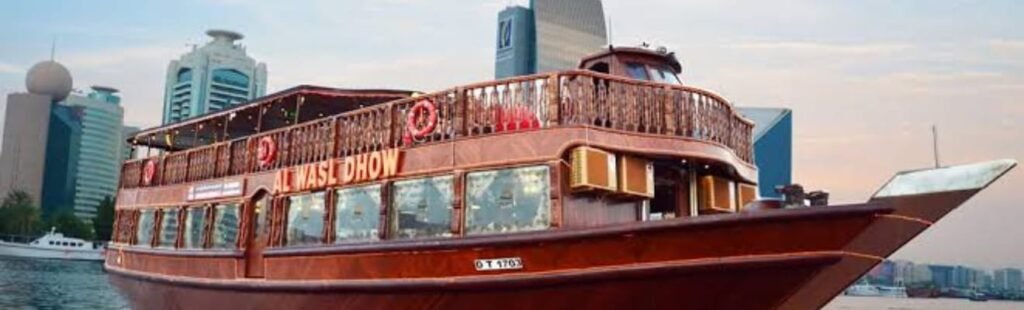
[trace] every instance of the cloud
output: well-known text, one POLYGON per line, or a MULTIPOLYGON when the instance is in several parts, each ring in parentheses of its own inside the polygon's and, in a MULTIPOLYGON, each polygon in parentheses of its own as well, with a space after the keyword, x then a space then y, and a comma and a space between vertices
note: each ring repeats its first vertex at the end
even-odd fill
POLYGON ((831 55, 835 56, 854 55, 889 54, 906 51, 912 47, 911 45, 899 43, 877 43, 855 44, 837 44, 814 42, 760 42, 740 43, 731 45, 730 47, 745 50, 752 50, 769 51, 798 54, 831 55))
POLYGON ((0 61, 0 74, 21 74, 25 72, 25 70, 19 66, 0 61))

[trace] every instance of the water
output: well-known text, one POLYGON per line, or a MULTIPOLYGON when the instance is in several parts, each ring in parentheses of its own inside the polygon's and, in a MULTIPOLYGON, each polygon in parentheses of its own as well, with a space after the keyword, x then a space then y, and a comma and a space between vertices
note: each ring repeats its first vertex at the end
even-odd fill
POLYGON ((20 259, 0 257, 0 309, 128 309, 127 304, 109 283, 100 262, 20 259))
MULTIPOLYGON (((16 259, 0 257, 0 309, 128 309, 127 304, 108 282, 100 262, 16 259)), ((828 310, 933 310, 955 309, 959 310, 1002 309, 1024 309, 1024 302, 989 301, 985 302, 973 302, 963 299, 913 299, 839 296, 824 308, 828 310)))
POLYGON ((874 297, 846 296, 839 296, 826 306, 824 310, 926 310, 979 310, 983 309, 988 310, 1005 310, 1013 309, 1017 310, 1024 309, 1024 302, 1016 301, 999 301, 993 300, 982 302, 975 302, 964 299, 957 299, 939 298, 935 299, 919 298, 896 298, 874 297))

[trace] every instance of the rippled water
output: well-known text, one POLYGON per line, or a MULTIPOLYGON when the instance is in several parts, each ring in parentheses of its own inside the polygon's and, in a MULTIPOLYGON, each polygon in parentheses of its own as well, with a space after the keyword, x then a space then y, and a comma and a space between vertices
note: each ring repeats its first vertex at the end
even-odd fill
MULTIPOLYGON (((0 257, 0 309, 128 309, 127 304, 108 282, 100 262, 16 259, 0 257)), ((839 296, 825 307, 826 310, 851 310, 884 309, 890 310, 961 309, 967 310, 982 309, 1024 309, 1024 302, 1007 302, 1001 301, 973 302, 962 299, 911 299, 839 296)))
POLYGON ((0 257, 0 309, 128 309, 127 304, 108 282, 100 262, 20 259, 0 257))
POLYGON ((982 302, 977 302, 964 299, 957 299, 939 298, 935 299, 919 298, 895 298, 873 297, 847 296, 839 296, 823 309, 828 310, 930 310, 975 310, 988 309, 997 310, 1024 309, 1024 302, 1002 301, 997 301, 993 300, 982 302))

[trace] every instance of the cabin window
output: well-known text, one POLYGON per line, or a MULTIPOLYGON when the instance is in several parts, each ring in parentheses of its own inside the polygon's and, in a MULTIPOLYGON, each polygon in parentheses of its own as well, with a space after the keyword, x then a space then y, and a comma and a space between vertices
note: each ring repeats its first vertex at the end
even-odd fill
POLYGON ((147 210, 143 210, 140 212, 136 235, 136 241, 138 245, 147 246, 151 246, 152 232, 155 223, 154 218, 155 212, 151 209, 147 210))
POLYGON ((361 240, 378 240, 378 233, 381 209, 381 185, 375 184, 366 186, 341 189, 336 192, 334 230, 336 243, 361 240))
POLYGON ((666 68, 662 68, 650 67, 649 73, 653 81, 672 84, 681 84, 681 83, 675 73, 670 70, 666 68))
POLYGON ((321 243, 323 229, 325 210, 325 192, 319 192, 303 195, 298 195, 289 197, 286 241, 286 245, 291 246, 297 245, 316 244, 321 243))
POLYGON ((239 208, 238 204, 232 203, 230 204, 221 204, 214 207, 215 214, 211 246, 220 249, 235 249, 236 243, 238 237, 239 219, 239 208))
POLYGON ((647 73, 646 66, 642 64, 634 63, 627 63, 626 66, 627 72, 629 76, 635 79, 642 80, 650 80, 650 79, 647 73))
POLYGON ((184 236, 184 248, 203 248, 203 233, 205 225, 207 208, 203 206, 190 207, 186 212, 184 236))
POLYGON ((391 230, 396 239, 402 239, 452 236, 450 227, 453 196, 453 176, 439 176, 428 178, 395 182, 392 195, 391 230))
POLYGON ((469 173, 466 178, 466 203, 467 207, 466 234, 480 234, 540 230, 548 228, 550 221, 549 209, 550 201, 549 167, 544 166, 469 173))
POLYGON ((179 223, 178 216, 180 211, 176 208, 163 209, 163 215, 161 223, 161 231, 158 246, 171 248, 175 247, 179 228, 179 223))

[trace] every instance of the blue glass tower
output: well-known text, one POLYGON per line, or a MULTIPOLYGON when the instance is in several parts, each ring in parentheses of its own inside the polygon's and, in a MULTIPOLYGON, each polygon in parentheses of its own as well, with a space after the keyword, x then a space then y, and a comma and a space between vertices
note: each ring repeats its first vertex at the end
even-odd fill
POLYGON ((120 105, 120 97, 116 95, 117 90, 107 87, 93 86, 93 91, 86 96, 72 95, 62 104, 80 111, 81 129, 79 143, 74 144, 77 160, 74 175, 73 205, 75 216, 88 220, 93 218, 98 207, 105 197, 115 197, 119 176, 120 165, 124 157, 123 126, 123 109, 120 105))
POLYGON ((602 2, 598 0, 531 0, 529 8, 518 6, 511 6, 499 12, 496 46, 495 78, 503 78, 543 72, 574 69, 582 57, 599 52, 607 43, 606 30, 602 2))
POLYGON ((755 164, 758 168, 759 182, 758 189, 761 197, 782 197, 774 191, 776 186, 792 184, 792 110, 780 108, 739 108, 741 114, 755 122, 755 126, 753 130, 755 164))

